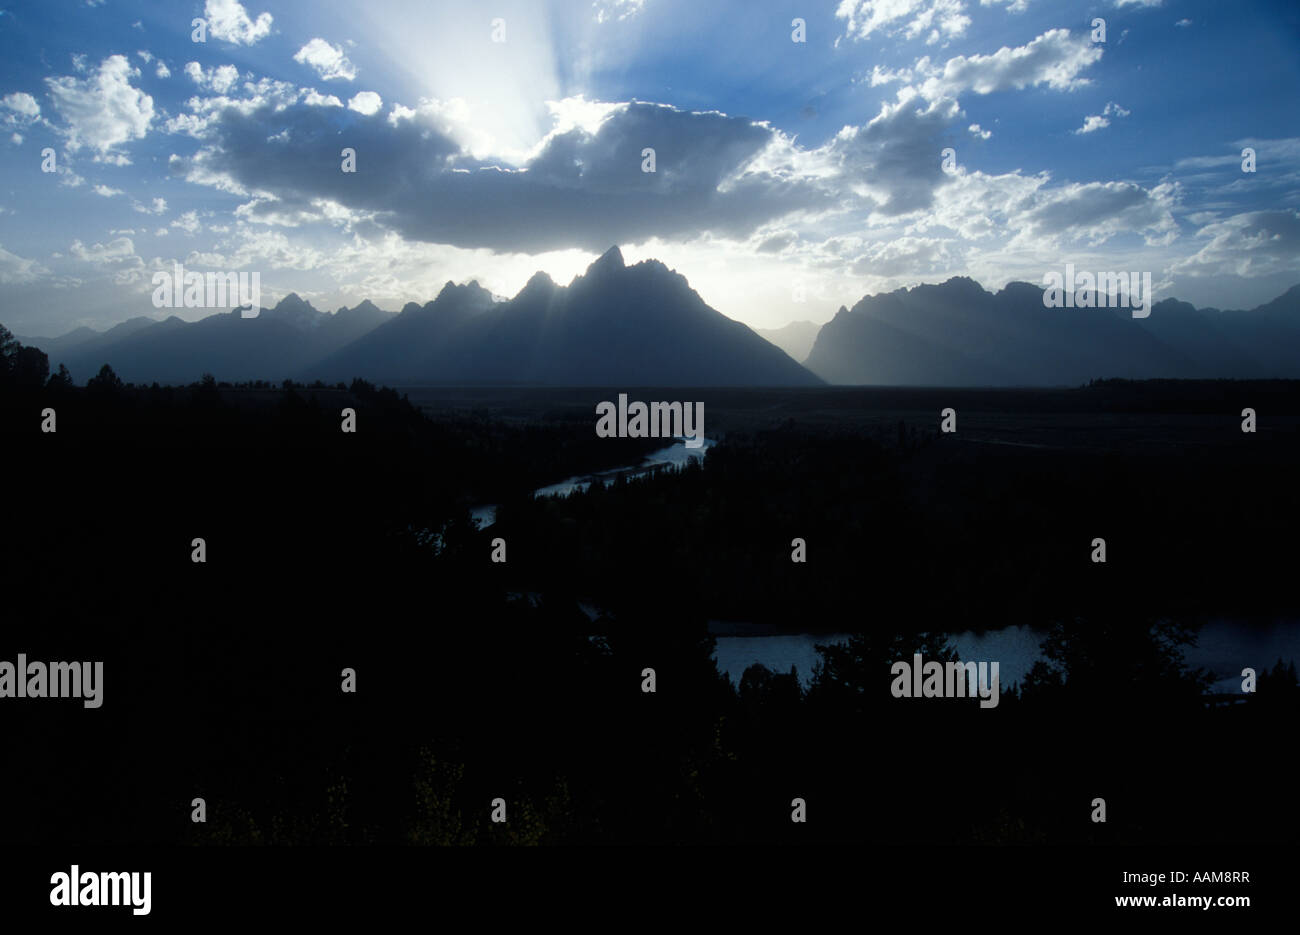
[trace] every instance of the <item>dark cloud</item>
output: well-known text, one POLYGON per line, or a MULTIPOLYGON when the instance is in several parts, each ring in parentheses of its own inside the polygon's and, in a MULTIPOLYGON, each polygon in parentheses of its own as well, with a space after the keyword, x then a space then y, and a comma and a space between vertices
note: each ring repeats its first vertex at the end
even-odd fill
POLYGON ((881 203, 876 209, 883 215, 892 216, 928 209, 933 203, 935 191, 949 180, 942 170, 942 152, 946 133, 961 112, 954 100, 944 100, 927 104, 917 97, 894 104, 885 104, 879 115, 867 124, 841 136, 834 145, 844 171, 844 180, 865 186, 881 203))
MULTIPOLYGON (((610 115, 594 134, 577 128, 551 137, 533 159, 518 169, 475 160, 450 136, 418 118, 393 121, 380 114, 367 117, 341 108, 297 105, 277 110, 270 105, 244 114, 232 108, 216 117, 209 128, 211 145, 199 158, 205 169, 230 176, 246 190, 270 192, 282 200, 250 207, 248 214, 285 214, 287 209, 324 197, 356 210, 378 213, 378 220, 410 239, 472 248, 532 252, 570 247, 599 250, 613 243, 698 235, 705 230, 739 238, 792 211, 825 205, 828 197, 813 181, 742 170, 775 138, 774 130, 748 120, 715 113, 695 113, 634 102, 610 115), (356 173, 341 172, 343 147, 356 149, 356 173), (644 149, 655 149, 655 172, 642 172, 644 149)), ((191 165, 181 160, 175 170, 185 173, 191 165)))

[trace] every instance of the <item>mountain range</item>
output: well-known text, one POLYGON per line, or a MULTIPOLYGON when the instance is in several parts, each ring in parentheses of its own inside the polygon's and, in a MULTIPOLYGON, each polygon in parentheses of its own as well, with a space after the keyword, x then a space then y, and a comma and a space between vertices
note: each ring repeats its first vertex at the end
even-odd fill
POLYGON ((1252 311, 1201 310, 1172 298, 1156 302, 1148 318, 1134 319, 1127 308, 1045 308, 1042 287, 1016 281, 993 293, 964 276, 865 297, 821 327, 806 321, 759 333, 709 307, 681 275, 652 259, 628 267, 615 246, 564 287, 537 272, 515 297, 501 301, 475 282, 446 284, 435 299, 422 305, 410 302, 398 313, 384 312, 368 300, 329 315, 292 293, 256 318, 244 319, 236 308, 192 322, 135 317, 102 333, 84 327, 57 338, 19 338, 46 351, 53 369, 63 362, 81 383, 107 362, 125 382, 190 383, 206 372, 225 380, 348 381, 356 377, 387 384, 476 383, 593 386, 810 386, 823 384, 930 385, 1077 385, 1095 378, 1245 378, 1300 377, 1300 285, 1252 311))
POLYGON ((925 285, 862 298, 851 310, 841 307, 835 317, 822 327, 804 365, 831 384, 924 385, 1079 385, 1097 377, 1187 379, 1300 377, 1300 284, 1269 303, 1247 311, 1204 310, 1171 298, 1154 303, 1147 318, 1134 318, 1128 308, 1077 307, 1065 308, 1044 308, 1042 287, 1017 281, 992 294, 970 278, 958 277, 936 285, 925 285))
POLYGON ((558 286, 544 273, 536 273, 515 297, 500 302, 474 280, 462 286, 449 281, 434 300, 422 306, 409 302, 397 315, 382 311, 369 302, 328 315, 293 293, 255 318, 243 319, 237 309, 188 323, 174 316, 161 321, 135 318, 101 334, 82 328, 56 339, 19 339, 46 351, 53 369, 63 362, 79 383, 94 375, 106 361, 124 382, 189 383, 207 372, 229 381, 285 379, 347 381, 359 376, 380 383, 506 383, 551 385, 812 386, 822 381, 744 325, 710 308, 680 275, 653 259, 628 267, 614 246, 567 286, 558 286))
POLYGON ((398 316, 306 369, 306 377, 334 381, 361 374, 393 382, 518 383, 553 385, 647 385, 784 386, 817 385, 823 382, 744 325, 710 308, 679 274, 652 259, 627 267, 618 248, 612 247, 566 287, 555 284, 545 273, 537 272, 514 298, 499 303, 475 281, 462 286, 448 282, 435 300, 423 306, 408 304, 398 316))

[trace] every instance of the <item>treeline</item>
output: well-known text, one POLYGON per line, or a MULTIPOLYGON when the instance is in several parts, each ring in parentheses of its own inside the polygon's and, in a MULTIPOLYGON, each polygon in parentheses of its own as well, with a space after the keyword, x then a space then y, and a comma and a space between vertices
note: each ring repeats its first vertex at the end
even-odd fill
MULTIPOLYGON (((1144 599, 1094 581, 1059 600, 1022 568, 1009 531, 1031 523, 1047 480, 997 459, 972 476, 939 440, 889 448, 846 429, 810 436, 795 427, 726 441, 698 468, 598 490, 564 502, 527 503, 518 492, 580 470, 590 423, 523 426, 422 414, 395 393, 356 381, 346 389, 287 389, 251 396, 207 380, 188 387, 128 388, 105 376, 84 389, 11 382, 0 395, 0 430, 6 442, 0 659, 104 661, 103 707, 87 710, 75 699, 0 699, 0 801, 12 804, 0 832, 5 843, 496 843, 1291 840, 1300 828, 1281 759, 1295 712, 1294 676, 1279 668, 1246 705, 1207 709, 1199 676, 1178 666, 1180 631, 1143 611, 1144 599), (888 663, 916 652, 942 659, 944 639, 919 632, 962 627, 976 618, 927 615, 944 581, 971 607, 1005 605, 1004 564, 1058 622, 1042 668, 992 710, 969 700, 893 699, 888 663), (861 630, 845 648, 830 649, 808 690, 795 674, 748 670, 737 690, 717 671, 705 623, 717 608, 755 609, 744 589, 791 610, 789 587, 808 628, 861 630), (475 529, 464 504, 501 492, 498 528, 475 529), (934 568, 933 540, 979 545, 934 568), (972 487, 976 504, 944 526, 936 520, 972 487), (591 622, 575 600, 595 592, 606 615, 591 622), (789 538, 806 536, 809 562, 790 563, 789 538), (342 407, 357 409, 358 432, 340 431, 342 407), (1108 823, 1089 820, 1096 796, 1108 800, 1108 823), (806 800, 808 823, 790 821, 794 798, 806 800), (491 562, 494 537, 506 539, 508 561, 491 562), (507 822, 490 821, 496 798, 506 801, 507 822), (195 797, 206 801, 206 823, 192 822, 195 797), (44 408, 56 413, 56 431, 41 431, 44 408), (342 692, 345 668, 354 672, 356 692, 342 692), (655 670, 655 692, 642 691, 647 667, 655 670)), ((1093 567, 1070 534, 1083 574, 1122 570, 1127 560, 1093 567)), ((1082 512, 1107 489, 1065 488, 1082 512)), ((1264 472, 1252 490, 1275 494, 1264 472)), ((607 457, 635 461, 635 446, 607 457)))
POLYGON ((1296 613, 1298 600, 1290 581, 1290 541, 1300 514, 1300 438, 1290 434, 1242 435, 1241 444, 1119 452, 972 444, 900 423, 897 441, 869 436, 850 423, 816 429, 793 424, 755 433, 731 433, 703 462, 676 473, 591 489, 564 500, 517 499, 499 510, 497 531, 524 561, 510 567, 520 587, 589 598, 602 606, 617 607, 651 592, 665 593, 708 618, 768 623, 788 631, 846 631, 882 627, 955 631, 1023 624, 1041 627, 1073 615, 1100 616, 1119 610, 1186 617, 1296 613), (1097 537, 1106 541, 1106 563, 1093 562, 1097 537), (796 538, 805 542, 807 562, 795 562, 796 538))

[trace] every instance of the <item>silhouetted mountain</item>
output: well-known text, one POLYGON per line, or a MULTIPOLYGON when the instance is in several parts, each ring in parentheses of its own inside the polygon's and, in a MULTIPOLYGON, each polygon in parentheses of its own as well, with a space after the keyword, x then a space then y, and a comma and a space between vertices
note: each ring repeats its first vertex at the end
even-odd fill
POLYGON ((365 301, 352 309, 342 308, 335 314, 320 312, 296 294, 289 294, 272 309, 263 309, 258 317, 244 320, 237 310, 215 314, 195 322, 186 322, 174 316, 160 322, 146 318, 133 319, 90 339, 74 332, 59 339, 33 342, 48 354, 53 369, 64 362, 79 383, 94 375, 103 363, 109 363, 122 380, 129 382, 190 383, 207 371, 225 380, 282 379, 351 342, 394 316, 365 301))
MULTIPOLYGON (((144 316, 139 316, 117 324, 102 333, 83 326, 59 337, 18 338, 24 345, 35 346, 43 350, 51 360, 54 367, 75 350, 79 355, 107 347, 131 335, 157 324, 157 320, 144 316)), ((83 381, 92 374, 81 374, 83 381)))
POLYGON ((822 326, 809 321, 795 321, 777 329, 755 329, 756 333, 781 349, 794 359, 801 362, 806 359, 822 326))
POLYGON ((816 374, 833 383, 901 385, 1073 385, 1097 378, 1264 378, 1300 376, 1300 285, 1267 304, 1248 311, 1200 309, 1171 298, 1154 303, 1148 318, 1133 319, 1130 308, 1045 308, 1042 287, 1015 281, 996 293, 989 293, 974 281, 960 276, 938 285, 926 285, 863 298, 850 310, 843 308, 821 330, 805 364, 816 374))
POLYGON ((821 382, 784 353, 741 324, 708 307, 682 276, 653 259, 627 267, 618 248, 612 247, 566 287, 556 286, 545 273, 535 274, 515 298, 498 303, 474 281, 463 287, 448 283, 434 301, 421 307, 410 304, 394 319, 303 373, 305 379, 346 380, 358 375, 385 382, 518 383, 561 385, 814 385, 821 382))

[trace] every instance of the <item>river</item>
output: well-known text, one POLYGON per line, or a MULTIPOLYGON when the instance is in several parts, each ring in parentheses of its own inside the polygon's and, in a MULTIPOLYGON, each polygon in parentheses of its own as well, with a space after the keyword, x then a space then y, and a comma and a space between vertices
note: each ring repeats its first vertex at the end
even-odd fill
MULTIPOLYGON (((1184 646, 1184 660, 1190 668, 1205 668, 1213 677, 1212 692, 1240 692, 1242 668, 1271 669, 1279 658, 1285 663, 1300 660, 1300 620, 1279 620, 1263 623, 1220 619, 1207 622, 1196 635, 1195 645, 1184 646)), ((765 634, 743 624, 711 624, 716 634, 715 658, 718 668, 737 685, 745 669, 758 662, 775 672, 788 673, 793 665, 805 687, 810 683, 813 664, 820 660, 814 645, 846 642, 848 634, 765 634)), ((999 662, 1000 683, 1008 686, 1021 681, 1042 656, 1040 645, 1045 634, 1024 625, 980 632, 966 631, 949 636, 962 660, 999 662)), ((576 476, 534 491, 534 497, 563 496, 589 487, 592 483, 612 481, 619 476, 638 477, 667 465, 682 466, 694 459, 702 459, 716 441, 705 439, 701 448, 688 450, 680 437, 674 444, 649 454, 640 464, 576 476)), ((495 523, 496 504, 476 505, 470 513, 483 527, 495 523)))
MULTIPOLYGON (((576 491, 583 491, 596 482, 613 482, 620 474, 629 479, 641 476, 670 465, 680 467, 694 460, 703 459, 708 449, 716 444, 715 440, 704 439, 700 448, 687 448, 684 439, 679 437, 673 445, 655 451, 646 456, 641 463, 568 478, 558 483, 534 490, 534 497, 565 496, 576 491)), ((473 507, 470 511, 471 517, 479 521, 481 528, 495 524, 497 504, 485 504, 473 507)))

